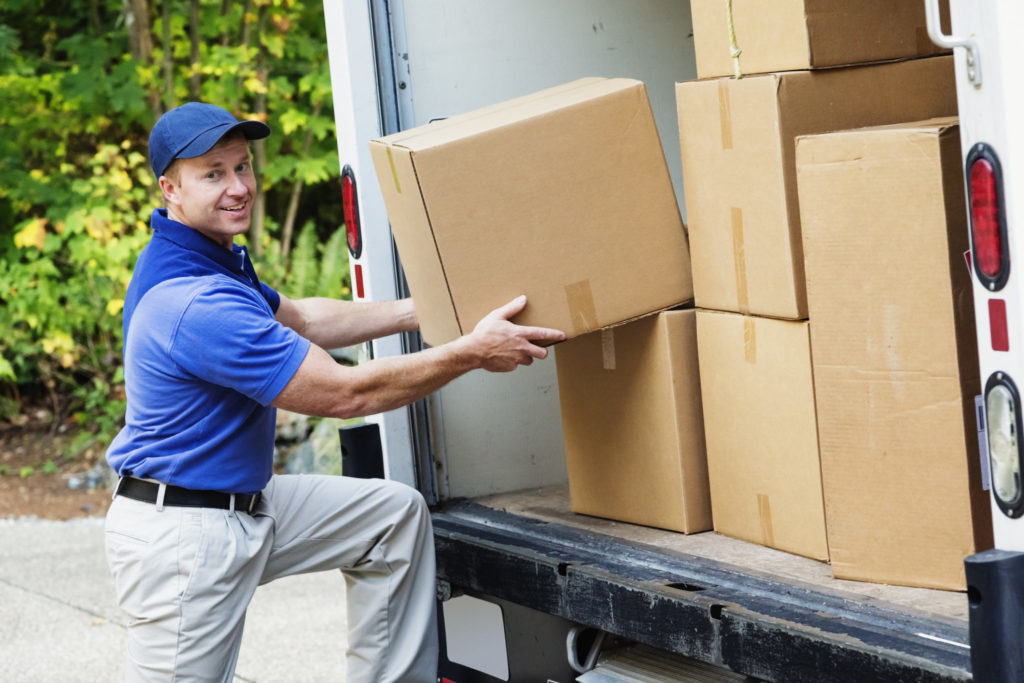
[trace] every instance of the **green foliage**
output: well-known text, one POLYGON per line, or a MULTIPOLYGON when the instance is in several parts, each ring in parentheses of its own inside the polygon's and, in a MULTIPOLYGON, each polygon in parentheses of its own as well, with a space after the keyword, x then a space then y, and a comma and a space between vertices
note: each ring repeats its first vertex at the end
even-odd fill
MULTIPOLYGON (((308 219, 300 231, 287 258, 283 257, 279 249, 266 249, 256 265, 261 279, 269 283, 287 283, 279 289, 292 298, 320 296, 344 299, 351 299, 350 278, 346 234, 343 226, 330 232, 326 241, 321 238, 322 231, 315 221, 308 219)), ((274 246, 274 241, 268 240, 269 245, 274 246)))
POLYGON ((0 184, 0 419, 9 419, 33 402, 45 400, 56 421, 71 419, 86 429, 71 448, 79 451, 97 439, 108 440, 121 424, 125 401, 121 360, 121 308, 134 261, 149 239, 148 216, 162 201, 146 157, 148 131, 162 111, 195 98, 223 105, 240 117, 265 118, 274 132, 266 142, 266 165, 260 170, 266 201, 266 222, 254 227, 252 248, 261 278, 291 296, 347 296, 347 267, 339 202, 318 201, 321 196, 337 197, 338 165, 321 3, 301 3, 296 0, 154 0, 146 17, 126 14, 135 3, 114 0, 7 0, 0 7, 0 184), (295 223, 302 226, 294 246, 281 244, 295 186, 301 187, 295 223), (198 5, 198 60, 192 64, 191 3, 198 5), (167 46, 162 16, 169 16, 167 46))

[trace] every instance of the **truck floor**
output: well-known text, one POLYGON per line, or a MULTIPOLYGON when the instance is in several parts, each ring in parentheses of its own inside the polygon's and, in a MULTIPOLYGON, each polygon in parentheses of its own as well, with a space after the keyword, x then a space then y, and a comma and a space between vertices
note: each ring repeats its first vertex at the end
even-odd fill
POLYGON ((503 600, 659 649, 767 681, 820 683, 947 682, 971 680, 966 594, 955 592, 835 580, 827 564, 708 532, 686 535, 577 515, 570 511, 567 487, 557 486, 446 502, 432 512, 439 582, 456 590, 503 600))
POLYGON ((477 498, 473 501, 485 506, 536 519, 547 521, 636 542, 670 551, 714 560, 740 568, 824 589, 849 593, 863 599, 903 610, 911 610, 933 617, 963 621, 965 628, 968 620, 968 601, 965 593, 961 592, 899 586, 835 579, 826 563, 724 536, 712 531, 694 534, 685 534, 577 514, 571 511, 567 484, 477 498))

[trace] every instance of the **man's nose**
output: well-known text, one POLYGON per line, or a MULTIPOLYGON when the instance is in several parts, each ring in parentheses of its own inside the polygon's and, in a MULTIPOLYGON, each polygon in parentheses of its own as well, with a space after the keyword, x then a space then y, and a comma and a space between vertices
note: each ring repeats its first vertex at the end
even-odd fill
POLYGON ((235 195, 241 195, 247 193, 248 189, 247 185, 244 182, 240 174, 232 172, 229 178, 229 192, 235 195))

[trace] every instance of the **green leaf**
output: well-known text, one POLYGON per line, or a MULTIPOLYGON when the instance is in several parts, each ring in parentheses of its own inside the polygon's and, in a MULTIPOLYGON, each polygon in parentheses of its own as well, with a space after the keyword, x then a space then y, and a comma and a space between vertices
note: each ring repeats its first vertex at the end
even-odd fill
POLYGON ((13 367, 9 361, 0 354, 0 380, 4 380, 14 382, 17 380, 13 367))
POLYGON ((306 113, 295 109, 291 109, 284 112, 278 119, 284 134, 289 135, 302 128, 307 124, 308 118, 306 113))

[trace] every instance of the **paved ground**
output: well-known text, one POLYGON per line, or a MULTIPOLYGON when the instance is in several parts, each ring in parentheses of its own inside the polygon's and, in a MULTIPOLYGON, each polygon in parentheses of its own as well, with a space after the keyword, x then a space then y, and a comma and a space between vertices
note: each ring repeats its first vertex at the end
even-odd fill
MULTIPOLYGON (((39 520, 0 520, 0 681, 12 683, 84 682, 120 681, 126 621, 114 603, 112 582, 104 562, 102 518, 88 518, 62 522, 39 520)), ((250 607, 235 681, 305 683, 343 681, 345 637, 344 582, 339 572, 329 572, 287 578, 259 588, 250 607)))

